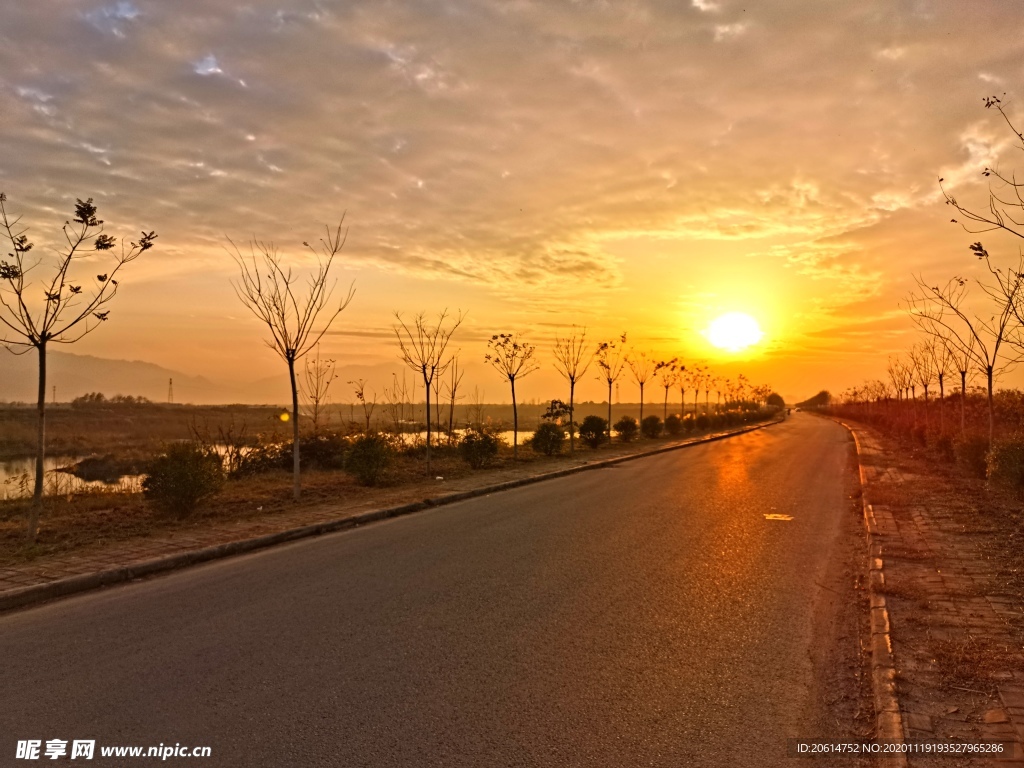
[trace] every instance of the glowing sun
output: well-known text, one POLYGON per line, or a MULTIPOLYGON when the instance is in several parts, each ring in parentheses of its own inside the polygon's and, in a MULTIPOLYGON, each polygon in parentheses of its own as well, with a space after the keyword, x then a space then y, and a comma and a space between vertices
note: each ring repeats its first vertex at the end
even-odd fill
POLYGON ((721 316, 714 320, 707 329, 706 336, 711 344, 717 348, 733 352, 738 352, 759 342, 763 336, 762 332, 756 320, 748 314, 733 312, 721 316))

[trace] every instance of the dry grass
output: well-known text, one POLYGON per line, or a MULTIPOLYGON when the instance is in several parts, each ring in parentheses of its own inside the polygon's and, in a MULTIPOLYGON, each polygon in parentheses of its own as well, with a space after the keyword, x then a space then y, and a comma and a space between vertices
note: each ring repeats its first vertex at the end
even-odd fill
POLYGON ((995 672, 1005 671, 1007 655, 1013 651, 1007 643, 968 634, 965 639, 932 639, 930 649, 932 657, 931 661, 944 687, 954 687, 971 688, 988 693, 994 690, 995 684, 991 677, 995 672))

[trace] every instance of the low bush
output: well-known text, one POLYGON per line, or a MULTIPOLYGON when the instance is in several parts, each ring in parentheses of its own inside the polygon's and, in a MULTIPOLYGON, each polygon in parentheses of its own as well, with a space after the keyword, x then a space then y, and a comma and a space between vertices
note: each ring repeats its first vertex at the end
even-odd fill
POLYGON ((638 430, 638 424, 636 419, 627 415, 622 417, 614 424, 614 428, 622 442, 630 442, 636 437, 638 430))
POLYGON ((951 435, 944 433, 937 437, 933 444, 936 452, 942 462, 951 463, 955 462, 954 440, 951 435))
POLYGON ((232 477, 243 477, 256 475, 278 470, 287 470, 292 468, 291 442, 285 444, 261 442, 240 454, 237 458, 236 465, 232 473, 232 477))
POLYGON ((357 438, 353 441, 345 457, 344 464, 345 470, 354 475, 360 484, 370 486, 377 485, 381 483, 394 455, 394 450, 385 436, 375 433, 368 433, 357 438))
POLYGON ((681 432, 683 428, 683 421, 678 415, 672 414, 665 419, 664 426, 666 432, 672 437, 677 437, 681 432))
MULTIPOLYGON (((345 466, 346 454, 354 443, 348 438, 336 433, 320 433, 303 437, 300 442, 300 457, 303 467, 315 466, 321 469, 341 469, 345 466)), ((290 457, 293 445, 289 442, 283 449, 286 455, 290 457)))
POLYGON ((954 452, 956 460, 965 470, 974 476, 984 478, 987 474, 987 457, 989 446, 987 438, 979 435, 969 435, 954 442, 954 452))
POLYGON ((581 440, 591 448, 598 448, 606 439, 607 421, 599 416, 593 415, 589 415, 584 418, 579 428, 579 435, 581 440))
POLYGON ((1015 435, 1010 437, 1000 438, 995 440, 987 456, 987 477, 990 482, 1020 491, 1024 486, 1024 436, 1015 435))
POLYGON ((544 422, 539 425, 529 441, 531 448, 536 452, 549 456, 560 453, 565 436, 564 432, 557 424, 550 422, 544 422))
POLYGON ((144 496, 162 510, 184 518, 196 509, 200 501, 213 495, 220 489, 224 476, 221 457, 213 449, 194 442, 172 444, 150 464, 147 477, 141 482, 144 496))
POLYGON ((486 432, 472 429, 464 434, 458 444, 458 451, 463 460, 473 469, 480 469, 486 467, 498 454, 500 442, 499 438, 486 432))
POLYGON ((644 437, 652 439, 660 436, 663 428, 662 420, 654 414, 643 419, 641 423, 641 431, 644 437))
POLYGON ((696 417, 695 424, 696 428, 703 431, 709 429, 711 425, 711 420, 707 414, 702 413, 696 417))
POLYGON ((694 431, 696 428, 696 421, 695 417, 691 414, 684 417, 683 422, 683 428, 687 433, 694 431))

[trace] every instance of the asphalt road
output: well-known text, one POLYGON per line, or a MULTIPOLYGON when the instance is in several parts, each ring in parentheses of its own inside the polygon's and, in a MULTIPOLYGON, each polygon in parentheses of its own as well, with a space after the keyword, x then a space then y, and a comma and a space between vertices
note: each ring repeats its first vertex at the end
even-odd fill
POLYGON ((157 759, 102 760, 99 745, 201 745, 213 748, 210 760, 171 758, 166 763, 226 766, 751 766, 794 765, 785 755, 786 736, 819 736, 812 652, 822 640, 814 616, 829 558, 840 544, 841 518, 848 510, 850 439, 836 424, 799 413, 786 423, 746 435, 475 499, 425 513, 111 589, 0 617, 0 765, 33 765, 14 758, 17 739, 96 739, 98 756, 88 765, 153 765, 157 759), (792 520, 768 520, 766 514, 790 515, 792 520))

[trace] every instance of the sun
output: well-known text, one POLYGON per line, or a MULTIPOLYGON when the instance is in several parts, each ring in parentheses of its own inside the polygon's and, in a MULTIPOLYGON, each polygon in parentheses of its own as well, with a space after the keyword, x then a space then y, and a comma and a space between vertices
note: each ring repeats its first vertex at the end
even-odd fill
POLYGON ((756 320, 746 313, 730 312, 717 318, 711 323, 706 332, 706 336, 711 344, 717 348, 732 352, 738 352, 759 342, 763 336, 762 332, 756 320))

